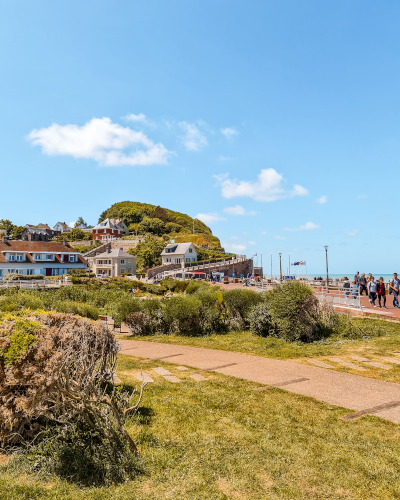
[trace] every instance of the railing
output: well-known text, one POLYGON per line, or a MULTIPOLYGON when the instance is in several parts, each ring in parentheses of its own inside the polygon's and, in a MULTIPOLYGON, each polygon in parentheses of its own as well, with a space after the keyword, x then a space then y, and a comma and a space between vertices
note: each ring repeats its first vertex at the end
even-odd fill
POLYGON ((247 260, 247 256, 238 256, 233 258, 228 259, 224 259, 212 262, 208 261, 200 261, 204 263, 197 262, 199 263, 196 265, 192 265, 195 263, 183 263, 186 265, 183 267, 168 271, 164 271, 162 274, 165 279, 168 276, 184 273, 185 274, 190 274, 191 271, 196 271, 215 268, 225 265, 234 265, 247 260), (185 266, 188 265, 188 267, 185 266))
POLYGON ((9 288, 38 289, 36 288, 42 287, 53 288, 57 288, 61 286, 61 280, 48 280, 29 280, 25 281, 21 280, 12 280, 0 281, 0 289, 9 288))
MULTIPOLYGON (((327 288, 326 283, 316 282, 310 282, 309 284, 312 288, 316 297, 321 301, 325 301, 331 304, 332 306, 357 308, 362 309, 360 291, 359 287, 349 288, 343 286, 343 283, 333 284, 330 283, 327 288)), ((254 284, 256 290, 262 292, 260 291, 271 290, 280 283, 278 282, 273 282, 263 279, 259 282, 255 281, 254 284)), ((253 278, 245 279, 243 284, 245 285, 245 281, 249 282, 253 280, 253 278)))

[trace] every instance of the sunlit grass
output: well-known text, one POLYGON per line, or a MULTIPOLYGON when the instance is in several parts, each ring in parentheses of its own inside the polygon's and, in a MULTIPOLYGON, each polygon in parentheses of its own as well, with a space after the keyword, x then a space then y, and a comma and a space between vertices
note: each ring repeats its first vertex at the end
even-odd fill
POLYGON ((130 421, 127 427, 133 438, 141 445, 145 473, 135 480, 119 486, 104 488, 80 489, 54 477, 38 478, 29 470, 25 462, 14 459, 0 469, 0 498, 5 500, 40 499, 113 499, 117 500, 146 499, 258 499, 293 499, 316 498, 368 500, 400 498, 400 471, 399 426, 369 415, 352 422, 339 419, 349 410, 331 406, 275 388, 264 391, 256 391, 257 384, 210 372, 203 374, 208 381, 196 382, 190 378, 191 371, 183 372, 177 370, 175 365, 159 362, 146 363, 128 356, 120 356, 118 375, 126 385, 137 385, 138 381, 132 376, 143 368, 156 382, 147 386, 141 412, 130 421), (150 369, 156 366, 164 366, 182 380, 180 384, 172 384, 150 369))

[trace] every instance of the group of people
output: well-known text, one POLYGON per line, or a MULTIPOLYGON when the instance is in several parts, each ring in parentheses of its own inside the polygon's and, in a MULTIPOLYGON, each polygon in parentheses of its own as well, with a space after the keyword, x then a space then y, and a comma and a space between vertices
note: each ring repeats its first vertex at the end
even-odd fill
MULTIPOLYGON (((383 277, 379 277, 379 281, 375 281, 374 277, 371 272, 366 278, 365 273, 361 273, 357 272, 352 283, 345 276, 343 287, 351 289, 355 298, 358 294, 362 295, 365 290, 365 296, 368 296, 370 303, 374 307, 376 307, 375 302, 378 297, 379 308, 386 307, 386 289, 383 277)), ((393 294, 393 307, 398 309, 399 305, 398 297, 400 288, 400 281, 396 272, 393 277, 389 282, 389 294, 393 294)), ((346 295, 347 296, 350 294, 350 290, 346 295)))

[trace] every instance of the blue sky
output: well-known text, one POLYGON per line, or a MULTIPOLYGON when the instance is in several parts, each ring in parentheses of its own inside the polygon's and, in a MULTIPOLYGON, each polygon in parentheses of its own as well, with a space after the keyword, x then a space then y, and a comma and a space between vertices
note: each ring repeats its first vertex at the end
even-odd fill
POLYGON ((324 245, 328 245, 331 273, 375 272, 390 273, 398 267, 398 213, 400 77, 398 30, 400 4, 395 1, 235 1, 216 0, 188 1, 25 1, 3 0, 0 4, 1 113, 0 184, 0 218, 10 218, 15 224, 70 222, 80 216, 95 224, 100 213, 115 202, 129 200, 157 204, 204 219, 228 249, 249 255, 263 252, 265 262, 273 252, 275 274, 278 270, 278 251, 283 253, 284 262, 306 259, 310 273, 324 272, 325 264, 324 245))

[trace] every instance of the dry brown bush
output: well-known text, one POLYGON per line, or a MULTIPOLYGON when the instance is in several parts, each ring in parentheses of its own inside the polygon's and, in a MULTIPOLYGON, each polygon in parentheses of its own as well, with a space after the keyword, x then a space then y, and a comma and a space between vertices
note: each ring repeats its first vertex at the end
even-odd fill
POLYGON ((38 329, 28 333, 34 336, 33 342, 14 361, 7 360, 7 352, 16 342, 14 335, 18 324, 18 319, 4 321, 0 326, 0 446, 10 446, 19 442, 32 439, 38 432, 42 423, 48 420, 65 425, 78 418, 83 419, 91 428, 96 429, 105 437, 122 441, 127 440, 132 448, 137 448, 123 426, 124 415, 131 410, 136 410, 143 391, 143 386, 137 405, 130 406, 131 395, 115 388, 112 384, 119 346, 113 334, 106 326, 94 321, 68 314, 50 313, 23 319, 38 321, 38 329))

